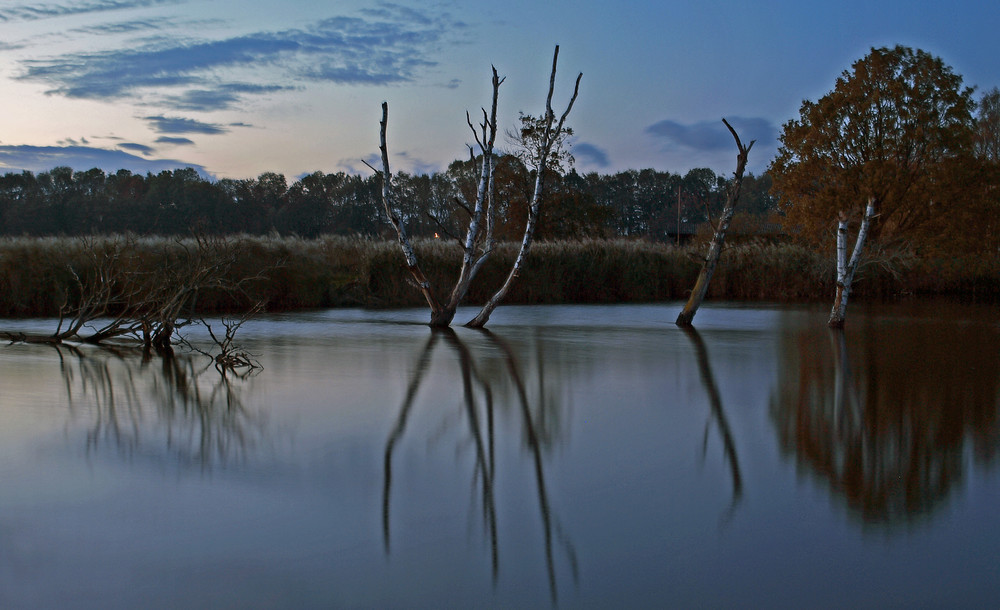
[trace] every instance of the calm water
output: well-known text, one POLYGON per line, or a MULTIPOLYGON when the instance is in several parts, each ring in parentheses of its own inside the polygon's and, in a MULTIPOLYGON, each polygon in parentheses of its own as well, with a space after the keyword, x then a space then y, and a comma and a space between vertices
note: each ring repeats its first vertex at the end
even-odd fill
MULTIPOLYGON (((999 468, 1000 326, 995 308, 918 304, 852 310, 846 335, 825 329, 826 308, 706 307, 697 315, 698 333, 685 333, 671 324, 679 305, 605 307, 503 307, 495 314, 491 332, 433 332, 423 325, 425 312, 331 311, 262 319, 243 329, 241 338, 265 368, 251 379, 222 379, 201 357, 166 364, 100 350, 3 344, 0 353, 0 607, 188 608, 199 607, 833 607, 996 606, 1000 598, 999 468)), ((50 328, 50 321, 6 322, 0 327, 50 328)))

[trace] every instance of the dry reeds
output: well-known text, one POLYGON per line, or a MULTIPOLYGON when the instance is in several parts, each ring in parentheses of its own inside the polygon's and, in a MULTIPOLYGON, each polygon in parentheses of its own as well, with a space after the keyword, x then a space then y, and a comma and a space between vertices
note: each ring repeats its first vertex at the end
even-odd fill
MULTIPOLYGON (((256 300, 264 301, 270 311, 338 307, 403 307, 424 305, 420 292, 413 287, 396 243, 355 237, 326 236, 314 240, 272 236, 234 236, 223 241, 234 260, 230 270, 234 280, 262 275, 245 285, 247 301, 239 302, 230 294, 209 291, 199 296, 198 307, 204 312, 232 311, 256 300)), ((507 303, 604 303, 666 301, 686 298, 700 267, 701 248, 622 239, 539 242, 534 245, 525 268, 506 299, 507 303)), ((793 244, 743 243, 726 249, 709 290, 710 300, 790 301, 825 301, 832 298, 835 278, 832 254, 793 244)), ((73 289, 72 269, 79 271, 87 261, 82 240, 74 238, 0 238, 0 317, 55 316, 73 289)), ((973 259, 911 259, 891 264, 871 264, 860 270, 854 293, 859 298, 891 298, 898 295, 946 294, 981 300, 1000 299, 1000 257, 980 257, 973 259)), ((446 240, 419 240, 414 244, 428 277, 437 285, 446 285, 461 264, 461 250, 446 240)), ((499 244, 469 292, 467 303, 483 303, 501 283, 517 251, 517 243, 499 244)), ((185 241, 168 238, 136 238, 136 247, 149 269, 166 264, 172 248, 182 248, 185 241)))

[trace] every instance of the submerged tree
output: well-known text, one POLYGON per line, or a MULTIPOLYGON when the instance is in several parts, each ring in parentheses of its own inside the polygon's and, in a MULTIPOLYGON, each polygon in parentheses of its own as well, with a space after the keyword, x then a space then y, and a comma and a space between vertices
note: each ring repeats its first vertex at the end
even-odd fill
POLYGON ((871 220, 874 216, 874 198, 870 198, 861 221, 854 248, 849 263, 847 259, 847 246, 848 216, 842 212, 838 223, 836 257, 837 271, 836 294, 828 324, 832 328, 843 328, 846 318, 846 309, 855 274, 860 263, 863 249, 869 229, 871 220))
POLYGON ((734 138, 738 149, 737 165, 733 180, 728 187, 726 203, 708 250, 704 263, 691 294, 685 306, 675 322, 678 327, 690 327, 697 311, 707 292, 709 284, 722 252, 727 231, 734 215, 736 206, 739 200, 745 168, 747 163, 748 154, 756 140, 751 140, 749 144, 744 146, 737 133, 727 121, 723 119, 724 123, 734 138))
MULTIPOLYGON (((243 247, 239 241, 204 237, 173 241, 154 256, 131 235, 106 239, 83 238, 79 240, 81 258, 68 266, 67 271, 73 282, 68 288, 57 287, 63 299, 55 329, 51 334, 31 334, 19 332, 0 331, 0 337, 13 342, 59 345, 68 343, 133 345, 169 357, 173 355, 173 345, 183 341, 178 332, 184 326, 205 323, 195 312, 199 296, 213 292, 231 297, 245 307, 244 321, 262 309, 263 303, 252 303, 243 290, 246 283, 264 278, 260 273, 248 277, 234 278, 234 267, 243 247)), ((257 369, 256 364, 232 342, 240 323, 226 322, 225 340, 211 334, 220 352, 216 360, 221 372, 243 368, 257 369)))
MULTIPOLYGON (((483 121, 476 127, 467 113, 467 122, 480 149, 480 165, 475 199, 470 202, 457 198, 456 202, 469 216, 464 238, 460 240, 463 256, 459 275, 447 299, 442 299, 422 270, 400 210, 399 192, 394 187, 389 164, 386 135, 388 118, 388 104, 383 102, 380 135, 380 149, 382 165, 382 201, 387 216, 395 232, 408 269, 431 310, 430 326, 445 327, 451 324, 458 306, 462 303, 474 278, 493 252, 496 245, 495 227, 497 210, 495 205, 494 148, 497 130, 497 104, 500 86, 505 79, 500 78, 494 66, 492 80, 492 103, 490 112, 483 108, 483 121)), ((551 153, 564 131, 564 123, 577 97, 582 73, 577 76, 573 94, 564 112, 557 121, 551 106, 554 89, 559 46, 555 47, 544 119, 533 127, 537 135, 532 139, 537 143, 535 188, 532 195, 520 250, 506 281, 487 302, 468 326, 483 327, 520 272, 531 246, 540 211, 547 164, 551 153)))

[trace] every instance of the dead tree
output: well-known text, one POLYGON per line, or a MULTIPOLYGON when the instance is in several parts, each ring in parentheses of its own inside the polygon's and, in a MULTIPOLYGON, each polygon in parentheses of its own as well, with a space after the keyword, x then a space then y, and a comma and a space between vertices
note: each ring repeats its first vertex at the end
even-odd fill
MULTIPOLYGON (((388 157, 387 139, 388 103, 382 103, 382 119, 380 123, 380 147, 382 170, 371 169, 382 175, 382 203, 389 221, 394 229, 409 272, 427 302, 431 312, 430 325, 434 327, 449 327, 458 307, 463 301, 474 279, 495 248, 494 228, 496 220, 494 202, 494 147, 497 130, 497 107, 499 88, 505 79, 498 76, 497 69, 492 67, 492 110, 483 109, 483 121, 476 127, 467 113, 467 121, 481 152, 482 159, 479 171, 476 199, 471 205, 462 203, 471 216, 462 244, 463 258, 459 276, 446 300, 438 297, 434 287, 423 271, 398 209, 388 157)), ((507 280, 474 320, 470 322, 470 326, 483 326, 518 274, 530 246, 538 216, 544 179, 544 166, 552 147, 563 129, 564 122, 577 96, 581 74, 577 78, 573 96, 566 110, 556 125, 551 106, 558 54, 558 45, 555 50, 547 102, 547 120, 540 164, 537 170, 536 184, 520 252, 507 280)))
POLYGON ((470 327, 483 328, 488 321, 492 313, 506 295, 514 281, 519 275, 532 245, 534 233, 540 213, 548 158, 564 127, 565 121, 577 98, 582 72, 577 77, 572 97, 557 123, 551 106, 554 89, 559 46, 555 47, 548 94, 546 99, 545 122, 542 138, 537 155, 536 178, 524 234, 517 257, 504 283, 483 306, 477 316, 466 324, 470 327))
MULTIPOLYGON (((169 356, 179 328, 199 321, 194 312, 198 295, 207 290, 220 290, 230 294, 241 293, 243 283, 262 278, 260 274, 248 278, 232 279, 230 273, 239 248, 226 240, 197 237, 192 240, 177 240, 160 251, 157 256, 146 257, 133 236, 123 236, 104 241, 92 238, 82 238, 81 245, 86 261, 69 268, 73 283, 61 307, 55 331, 50 334, 33 334, 0 332, 0 337, 16 342, 59 344, 70 343, 103 344, 118 340, 140 345, 146 350, 169 356)), ((233 352, 231 336, 223 351, 231 356, 233 352)), ((262 307, 258 304, 247 309, 254 313, 262 307)))
POLYGON ((837 238, 837 274, 836 295, 828 323, 830 328, 843 328, 845 323, 847 305, 853 282, 855 273, 860 263, 861 256, 871 220, 874 216, 875 198, 869 198, 858 232, 855 245, 848 263, 847 258, 847 245, 848 217, 842 211, 838 222, 837 238))
POLYGON ((675 322, 677 326, 684 327, 692 326, 693 319, 707 292, 713 274, 723 250, 726 233, 733 217, 740 195, 743 177, 749 152, 755 142, 753 139, 745 148, 737 133, 727 121, 723 119, 724 123, 734 138, 738 149, 737 166, 734 177, 727 191, 727 198, 726 203, 703 264, 690 297, 675 322))

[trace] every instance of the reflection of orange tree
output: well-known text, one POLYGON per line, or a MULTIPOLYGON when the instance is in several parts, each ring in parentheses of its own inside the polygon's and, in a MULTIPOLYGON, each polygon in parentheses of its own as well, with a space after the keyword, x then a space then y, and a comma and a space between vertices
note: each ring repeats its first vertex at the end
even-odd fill
POLYGON ((554 440, 544 422, 552 416, 544 414, 559 408, 545 389, 540 364, 543 360, 539 342, 539 409, 533 410, 524 378, 514 350, 506 341, 487 331, 477 332, 503 355, 503 369, 493 368, 489 373, 477 361, 466 343, 451 328, 434 328, 418 359, 414 374, 409 383, 397 421, 386 443, 384 463, 383 512, 383 531, 386 554, 390 549, 390 519, 393 451, 405 432, 416 396, 428 369, 435 344, 440 341, 452 349, 459 365, 462 383, 463 408, 474 445, 475 457, 474 477, 479 489, 485 530, 488 534, 493 578, 497 579, 499 571, 499 538, 495 497, 496 459, 495 411, 497 394, 497 371, 502 370, 514 387, 516 410, 521 417, 525 441, 531 454, 543 532, 548 581, 553 602, 557 599, 555 543, 560 543, 569 563, 575 581, 578 574, 574 548, 563 532, 551 510, 545 479, 543 449, 554 440))
POLYGON ((90 415, 86 444, 88 454, 96 453, 103 446, 112 446, 121 456, 131 459, 139 457, 177 461, 181 466, 193 465, 203 470, 245 460, 265 438, 264 420, 259 414, 246 408, 241 397, 242 385, 247 379, 217 373, 210 367, 199 367, 195 359, 187 356, 175 356, 158 359, 140 358, 131 350, 87 349, 60 346, 58 350, 70 407, 74 416, 85 414, 90 415))
POLYGON ((827 482, 865 522, 904 522, 933 511, 962 477, 964 446, 971 441, 977 461, 989 464, 997 454, 998 424, 997 394, 1000 377, 1000 357, 991 334, 972 327, 929 323, 858 334, 852 360, 844 330, 807 330, 791 337, 781 353, 779 368, 779 389, 772 401, 772 413, 783 448, 827 482), (960 354, 950 354, 947 345, 962 349, 960 354))

